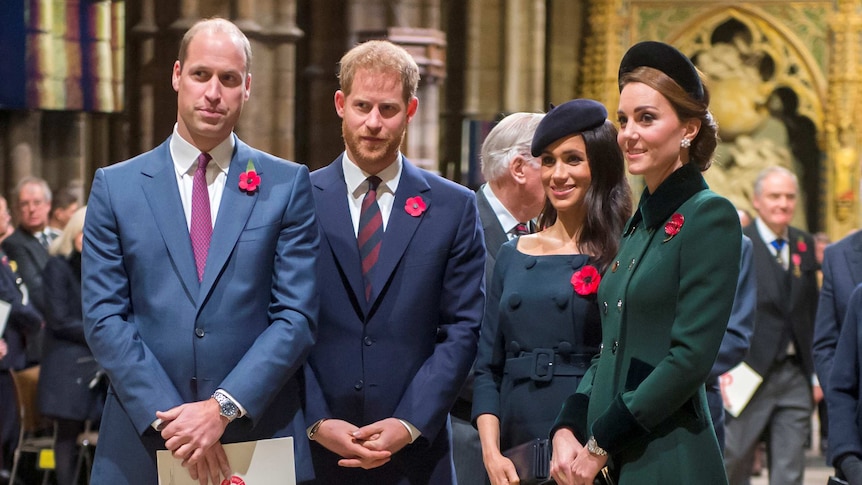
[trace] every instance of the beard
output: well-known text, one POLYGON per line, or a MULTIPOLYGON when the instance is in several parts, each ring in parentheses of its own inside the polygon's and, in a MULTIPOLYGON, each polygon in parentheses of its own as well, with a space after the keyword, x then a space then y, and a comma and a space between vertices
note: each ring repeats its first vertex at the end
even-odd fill
POLYGON ((371 173, 376 173, 395 161, 406 131, 402 131, 401 136, 393 136, 372 144, 361 139, 362 135, 349 129, 343 121, 342 123, 342 137, 351 160, 359 167, 371 173))

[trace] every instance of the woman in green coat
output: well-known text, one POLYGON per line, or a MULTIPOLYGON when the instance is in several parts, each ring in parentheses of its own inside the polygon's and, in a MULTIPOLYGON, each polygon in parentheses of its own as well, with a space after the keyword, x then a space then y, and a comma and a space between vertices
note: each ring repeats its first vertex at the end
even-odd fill
POLYGON ((727 484, 723 463, 706 404, 704 384, 719 348, 731 310, 738 275, 741 231, 735 209, 730 202, 709 190, 701 173, 709 167, 717 141, 717 127, 708 110, 709 94, 691 60, 674 48, 659 42, 642 42, 630 48, 620 64, 619 142, 631 174, 642 176, 646 185, 636 212, 625 227, 618 255, 603 276, 598 294, 603 330, 602 349, 575 393, 568 398, 551 432, 553 439, 552 475, 559 485, 589 485, 604 466, 617 484, 727 484))

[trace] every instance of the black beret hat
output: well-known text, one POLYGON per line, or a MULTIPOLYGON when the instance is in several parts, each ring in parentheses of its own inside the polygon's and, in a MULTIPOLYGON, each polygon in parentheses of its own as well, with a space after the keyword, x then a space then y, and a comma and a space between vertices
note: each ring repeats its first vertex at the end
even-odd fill
POLYGON ((608 114, 606 108, 599 102, 589 99, 575 99, 551 108, 539 124, 534 134, 531 145, 531 154, 538 158, 548 145, 564 137, 597 128, 605 122, 608 114))
POLYGON ((618 82, 627 73, 639 67, 649 67, 659 70, 671 78, 696 100, 703 100, 704 94, 703 86, 697 71, 690 59, 676 48, 664 43, 653 41, 644 41, 632 46, 623 57, 619 69, 618 82))

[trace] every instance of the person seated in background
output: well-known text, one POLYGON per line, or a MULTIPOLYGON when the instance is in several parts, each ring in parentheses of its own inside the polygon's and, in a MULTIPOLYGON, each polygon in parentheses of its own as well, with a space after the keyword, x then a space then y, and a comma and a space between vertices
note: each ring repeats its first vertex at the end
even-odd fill
POLYGON ((81 253, 86 207, 81 207, 73 214, 61 236, 52 243, 49 250, 51 256, 44 270, 44 292, 46 328, 38 389, 38 406, 41 413, 54 419, 56 435, 54 451, 56 476, 58 485, 75 485, 76 442, 78 434, 83 431, 86 421, 95 422, 100 419, 107 388, 106 379, 102 379, 104 373, 95 360, 85 340, 82 318, 81 293, 81 253))
POLYGON ((65 188, 54 193, 52 198, 47 229, 58 236, 64 229, 66 225, 74 213, 79 209, 80 205, 79 198, 75 191, 69 188, 65 188))

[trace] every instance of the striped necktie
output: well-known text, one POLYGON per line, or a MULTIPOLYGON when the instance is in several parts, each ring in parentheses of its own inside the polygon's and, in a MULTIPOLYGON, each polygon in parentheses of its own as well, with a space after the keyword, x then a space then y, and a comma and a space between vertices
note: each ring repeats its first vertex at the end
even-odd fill
POLYGON ((371 281, 370 274, 373 267, 377 262, 384 232, 382 216, 377 201, 377 190, 381 180, 378 176, 371 176, 367 179, 369 187, 361 206, 357 241, 360 252, 366 301, 370 299, 371 291, 371 281))

